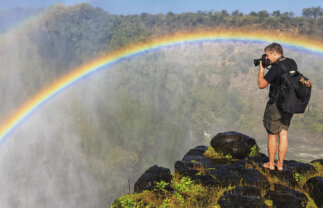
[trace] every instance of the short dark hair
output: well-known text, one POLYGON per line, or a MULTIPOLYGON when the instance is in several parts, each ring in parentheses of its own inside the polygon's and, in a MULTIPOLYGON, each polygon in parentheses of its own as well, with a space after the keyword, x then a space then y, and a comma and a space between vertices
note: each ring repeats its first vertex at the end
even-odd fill
POLYGON ((271 52, 275 51, 280 54, 283 55, 283 50, 281 45, 277 43, 273 42, 275 43, 272 43, 266 46, 264 50, 264 51, 268 51, 267 50, 271 52))

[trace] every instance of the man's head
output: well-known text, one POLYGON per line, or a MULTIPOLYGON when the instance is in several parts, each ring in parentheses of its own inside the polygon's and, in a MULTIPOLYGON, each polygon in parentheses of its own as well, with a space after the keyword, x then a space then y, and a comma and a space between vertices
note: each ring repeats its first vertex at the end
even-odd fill
POLYGON ((275 62, 276 62, 279 57, 283 56, 283 50, 281 45, 277 43, 272 43, 268 45, 267 45, 264 50, 265 53, 270 61, 271 64, 275 62))

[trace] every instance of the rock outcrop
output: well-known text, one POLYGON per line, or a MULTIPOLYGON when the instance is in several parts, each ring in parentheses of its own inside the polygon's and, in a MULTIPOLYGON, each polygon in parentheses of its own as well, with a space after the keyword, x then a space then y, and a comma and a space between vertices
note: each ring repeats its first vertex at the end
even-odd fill
POLYGON ((256 141, 252 138, 246 135, 242 134, 238 132, 230 131, 232 132, 226 132, 217 134, 216 136, 212 138, 211 142, 211 146, 217 151, 220 151, 226 155, 229 154, 234 158, 236 158, 240 159, 248 157, 251 151, 251 149, 255 144, 256 146, 256 141))
POLYGON ((274 191, 269 190, 267 193, 264 198, 273 200, 273 205, 277 207, 281 207, 292 208, 298 207, 305 208, 308 200, 305 194, 301 192, 293 190, 283 185, 279 184, 274 184, 274 191))
MULTIPOLYGON (((181 160, 175 162, 175 173, 183 177, 188 177, 197 184, 201 184, 205 187, 216 188, 221 188, 225 190, 218 199, 216 206, 223 207, 275 207, 280 208, 293 207, 307 207, 308 203, 314 203, 318 207, 323 207, 323 167, 323 159, 315 160, 309 163, 304 163, 292 160, 285 160, 282 172, 278 170, 270 170, 262 167, 262 164, 268 161, 268 157, 264 154, 260 152, 255 140, 249 136, 236 132, 231 131, 218 134, 212 138, 210 146, 198 146, 188 151, 181 160)), ((135 184, 135 192, 138 193, 144 190, 155 190, 157 183, 163 181, 167 182, 165 189, 171 192, 177 192, 169 184, 173 178, 168 168, 158 167, 156 165, 151 167, 139 178, 135 184)))
POLYGON ((136 182, 134 185, 134 192, 140 192, 144 190, 153 190, 157 183, 157 182, 164 181, 169 183, 171 181, 172 177, 168 168, 160 167, 156 165, 154 165, 145 171, 136 182))
POLYGON ((305 187, 308 191, 310 196, 314 199, 314 201, 318 207, 322 207, 323 208, 323 177, 320 177, 316 176, 318 177, 313 177, 308 180, 305 185, 305 187))

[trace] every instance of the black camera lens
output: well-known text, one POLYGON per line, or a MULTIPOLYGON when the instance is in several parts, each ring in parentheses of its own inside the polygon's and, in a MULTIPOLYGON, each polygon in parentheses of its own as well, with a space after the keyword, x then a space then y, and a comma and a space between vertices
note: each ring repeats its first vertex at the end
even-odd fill
POLYGON ((260 64, 260 60, 262 59, 254 59, 254 65, 257 66, 260 64))
POLYGON ((260 59, 254 59, 254 65, 257 66, 261 63, 259 62, 262 61, 262 66, 265 68, 269 66, 270 64, 271 66, 270 62, 269 58, 268 60, 266 53, 265 55, 264 53, 260 59))

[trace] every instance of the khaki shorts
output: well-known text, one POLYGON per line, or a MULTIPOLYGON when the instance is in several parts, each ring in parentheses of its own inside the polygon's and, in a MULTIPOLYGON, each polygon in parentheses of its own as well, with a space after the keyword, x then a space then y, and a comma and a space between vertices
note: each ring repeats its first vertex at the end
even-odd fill
POLYGON ((271 103, 267 103, 263 118, 263 123, 267 133, 272 134, 277 134, 283 129, 288 130, 288 128, 290 124, 291 119, 293 115, 293 114, 285 112, 281 112, 277 107, 276 103, 270 104, 271 103))

